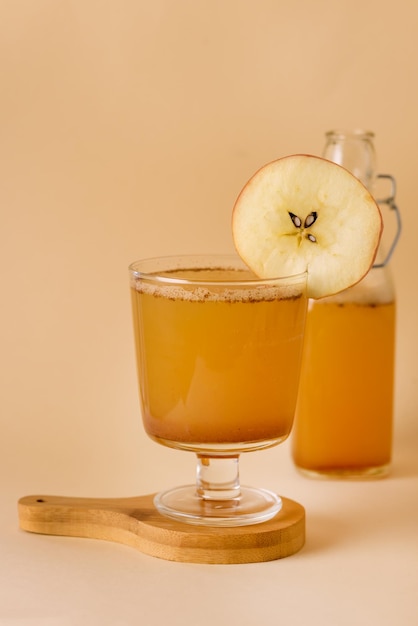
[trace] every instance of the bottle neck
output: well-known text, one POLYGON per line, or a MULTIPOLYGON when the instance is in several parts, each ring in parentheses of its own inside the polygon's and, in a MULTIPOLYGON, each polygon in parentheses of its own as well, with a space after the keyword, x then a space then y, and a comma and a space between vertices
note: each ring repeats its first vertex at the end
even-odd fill
POLYGON ((344 167, 355 175, 376 199, 382 209, 384 205, 396 219, 394 225, 392 220, 388 220, 394 228, 389 228, 389 237, 385 243, 381 243, 374 267, 383 267, 387 265, 396 246, 401 232, 401 217, 395 201, 396 187, 395 180, 391 175, 376 174, 376 156, 374 146, 374 133, 370 131, 358 130, 349 131, 339 130, 333 130, 325 133, 326 141, 322 156, 344 167), (389 193, 385 194, 383 199, 379 200, 379 193, 381 193, 382 179, 386 179, 386 184, 390 184, 389 193))
POLYGON ((372 194, 374 188, 376 173, 376 156, 373 143, 374 135, 371 131, 356 130, 352 131, 333 130, 326 133, 326 141, 323 153, 323 157, 344 167, 355 175, 367 188, 372 194))

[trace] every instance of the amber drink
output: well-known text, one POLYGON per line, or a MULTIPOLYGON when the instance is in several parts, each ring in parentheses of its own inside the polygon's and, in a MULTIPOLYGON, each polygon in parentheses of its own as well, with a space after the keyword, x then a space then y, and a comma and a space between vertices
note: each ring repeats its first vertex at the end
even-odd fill
POLYGON ((378 278, 379 269, 373 269, 365 284, 361 283, 340 295, 311 302, 307 320, 300 392, 293 435, 293 453, 295 464, 308 475, 360 478, 386 475, 390 464, 392 444, 394 358, 395 344, 395 306, 392 289, 373 289, 372 281, 378 278))
MULTIPOLYGON (((164 445, 197 452, 200 464, 199 476, 218 460, 236 461, 241 452, 264 448, 280 443, 288 436, 292 426, 297 396, 304 327, 307 304, 305 289, 306 275, 302 274, 285 279, 259 280, 235 257, 186 258, 160 260, 160 269, 155 268, 152 261, 131 265, 131 285, 140 395, 144 427, 151 438, 164 445)), ((208 500, 222 498, 221 492, 207 493, 206 487, 198 486, 197 491, 206 494, 208 500)), ((225 490, 241 497, 236 479, 234 488, 230 486, 225 490)))

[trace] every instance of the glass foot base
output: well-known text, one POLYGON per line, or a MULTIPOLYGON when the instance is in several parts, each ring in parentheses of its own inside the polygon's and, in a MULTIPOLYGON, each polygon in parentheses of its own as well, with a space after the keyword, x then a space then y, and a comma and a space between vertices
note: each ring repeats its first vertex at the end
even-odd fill
POLYGON ((195 525, 214 526, 242 526, 261 523, 273 518, 282 509, 282 502, 279 496, 267 490, 242 486, 240 498, 225 500, 217 500, 203 499, 197 495, 195 485, 176 487, 158 494, 154 497, 154 505, 161 514, 175 520, 195 525))

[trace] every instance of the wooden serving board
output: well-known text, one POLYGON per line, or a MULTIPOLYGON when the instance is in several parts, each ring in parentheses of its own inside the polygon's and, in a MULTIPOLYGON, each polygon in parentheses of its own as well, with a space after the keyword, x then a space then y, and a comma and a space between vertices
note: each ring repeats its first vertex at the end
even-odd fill
POLYGON ((78 498, 54 496, 31 495, 21 498, 18 504, 19 524, 23 530, 36 533, 99 539, 117 542, 133 547, 146 554, 163 559, 182 562, 220 564, 234 564, 269 561, 289 556, 300 550, 305 542, 305 510, 300 504, 282 497, 282 510, 271 520, 260 524, 237 527, 214 527, 190 525, 172 520, 160 515, 153 505, 153 495, 114 499, 92 498, 78 498))

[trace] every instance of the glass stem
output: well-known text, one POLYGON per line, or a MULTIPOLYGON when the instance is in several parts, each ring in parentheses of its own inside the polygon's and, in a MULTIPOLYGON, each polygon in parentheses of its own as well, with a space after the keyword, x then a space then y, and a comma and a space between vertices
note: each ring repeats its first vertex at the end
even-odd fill
POLYGON ((197 478, 196 483, 198 496, 206 500, 238 500, 241 494, 239 475, 239 455, 224 457, 216 457, 204 455, 197 455, 197 478))

